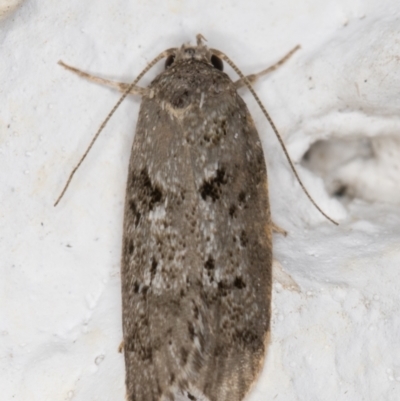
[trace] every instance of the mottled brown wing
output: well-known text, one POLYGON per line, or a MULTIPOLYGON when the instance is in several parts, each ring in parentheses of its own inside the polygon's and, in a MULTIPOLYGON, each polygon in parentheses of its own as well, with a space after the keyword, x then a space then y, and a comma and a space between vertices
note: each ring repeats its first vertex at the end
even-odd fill
POLYGON ((262 149, 255 127, 246 107, 226 75, 218 71, 198 71, 212 67, 201 64, 193 76, 193 64, 181 72, 180 79, 173 88, 168 88, 168 71, 161 75, 151 84, 155 89, 155 97, 143 100, 130 161, 125 210, 122 267, 123 324, 125 351, 127 399, 131 401, 148 401, 176 399, 185 394, 191 399, 208 399, 212 401, 241 401, 256 377, 264 357, 270 316, 271 268, 271 239, 266 170, 262 149), (197 79, 206 80, 207 91, 199 93, 197 79))

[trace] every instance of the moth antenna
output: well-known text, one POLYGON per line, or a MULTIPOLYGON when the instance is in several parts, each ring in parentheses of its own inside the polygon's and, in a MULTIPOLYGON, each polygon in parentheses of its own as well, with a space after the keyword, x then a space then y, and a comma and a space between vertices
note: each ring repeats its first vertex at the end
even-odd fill
POLYGON ((138 82, 157 62, 166 57, 174 53, 176 50, 175 48, 171 48, 161 53, 148 64, 136 78, 128 87, 102 123, 94 136, 85 152, 79 161, 70 174, 68 179, 61 193, 55 202, 54 207, 57 206, 60 201, 64 195, 70 184, 74 175, 90 151, 95 142, 102 131, 112 116, 123 101, 127 97, 129 93, 132 89, 138 82))
POLYGON ((318 206, 309 193, 302 182, 293 164, 282 139, 272 119, 256 93, 253 88, 251 84, 247 78, 234 63, 229 57, 222 52, 216 49, 210 49, 211 52, 225 61, 238 75, 243 81, 255 99, 272 128, 282 148, 292 170, 296 178, 304 192, 309 199, 316 208, 321 214, 335 225, 339 225, 336 221, 331 218, 318 206))

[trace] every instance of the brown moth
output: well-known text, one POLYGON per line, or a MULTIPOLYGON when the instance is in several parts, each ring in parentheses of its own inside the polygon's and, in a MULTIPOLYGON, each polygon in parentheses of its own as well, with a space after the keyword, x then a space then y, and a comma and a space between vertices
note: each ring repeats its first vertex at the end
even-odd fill
POLYGON ((111 115, 129 93, 143 96, 130 159, 125 203, 121 276, 123 308, 123 343, 126 371, 127 401, 168 401, 178 400, 241 401, 257 378, 264 360, 270 326, 272 274, 272 227, 268 197, 267 175, 262 146, 254 123, 244 102, 237 92, 238 88, 247 85, 278 135, 275 127, 250 85, 252 81, 286 61, 298 46, 274 66, 255 75, 245 77, 227 56, 217 50, 207 48, 198 34, 196 46, 186 45, 165 51, 150 63, 132 84, 122 84, 95 77, 61 63, 65 67, 93 81, 119 88, 124 94, 100 128, 85 154, 72 173, 56 204, 61 199, 73 176, 111 115), (167 68, 145 89, 135 85, 146 71, 164 56, 167 68), (241 79, 234 82, 224 73, 221 57, 240 75, 241 79))
POLYGON ((175 400, 180 398, 194 400, 241 401, 260 371, 266 350, 270 319, 272 246, 266 169, 262 147, 252 118, 234 83, 222 70, 222 62, 200 40, 197 46, 184 45, 167 60, 167 68, 148 86, 153 96, 143 97, 131 154, 125 204, 122 265, 123 324, 127 395, 129 401, 175 400))

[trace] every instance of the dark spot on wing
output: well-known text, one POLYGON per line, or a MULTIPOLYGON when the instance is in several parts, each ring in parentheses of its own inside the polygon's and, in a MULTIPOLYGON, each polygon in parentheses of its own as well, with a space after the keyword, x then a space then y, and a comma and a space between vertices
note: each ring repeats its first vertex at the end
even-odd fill
POLYGON ((195 330, 193 324, 194 323, 188 322, 188 328, 189 336, 192 342, 193 341, 194 341, 195 334, 195 330))
POLYGON ((153 280, 156 273, 158 264, 157 260, 153 257, 152 259, 151 268, 151 281, 153 280))
POLYGON ((123 250, 124 255, 129 254, 127 255, 132 255, 134 251, 134 245, 133 240, 132 238, 128 238, 126 237, 124 241, 124 252, 123 250))
POLYGON ((215 262, 213 258, 211 257, 213 256, 209 256, 207 260, 204 265, 205 269, 210 270, 214 269, 215 267, 215 262))
POLYGON ((132 254, 134 250, 133 240, 131 238, 129 241, 128 250, 129 254, 132 254))
POLYGON ((219 281, 221 282, 218 282, 218 292, 221 297, 227 296, 228 294, 228 289, 229 287, 223 281, 219 281))
POLYGON ((246 246, 248 243, 248 238, 246 233, 245 230, 242 230, 240 234, 240 242, 242 247, 246 247, 246 246))
POLYGON ((162 201, 163 195, 161 189, 157 185, 153 184, 150 178, 146 168, 145 168, 138 174, 133 174, 132 181, 132 187, 135 191, 137 200, 140 205, 140 208, 132 199, 129 202, 130 207, 135 216, 135 225, 137 220, 139 222, 141 216, 140 211, 143 207, 148 210, 153 210, 154 206, 162 201))
POLYGON ((139 222, 140 222, 141 214, 139 210, 138 211, 137 206, 134 200, 131 199, 129 202, 129 207, 131 212, 134 217, 135 226, 138 226, 139 222))
POLYGON ((242 278, 240 277, 236 277, 234 283, 233 283, 236 288, 241 289, 245 288, 246 286, 246 285, 242 278))
POLYGON ((218 168, 214 177, 208 180, 204 180, 200 188, 200 193, 203 200, 207 200, 208 197, 210 197, 212 201, 218 200, 221 194, 221 186, 227 183, 226 173, 224 168, 218 168))

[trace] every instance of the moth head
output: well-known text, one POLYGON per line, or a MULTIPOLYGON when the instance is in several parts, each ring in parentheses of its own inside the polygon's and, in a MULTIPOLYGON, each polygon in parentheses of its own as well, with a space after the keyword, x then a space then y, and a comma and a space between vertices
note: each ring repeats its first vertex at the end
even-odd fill
POLYGON ((208 64, 221 71, 223 71, 223 64, 222 60, 211 52, 209 48, 202 42, 206 39, 199 33, 196 38, 197 38, 197 45, 195 46, 188 44, 184 44, 178 49, 171 50, 171 54, 168 55, 165 62, 165 67, 166 69, 170 67, 177 62, 194 59, 208 64))

